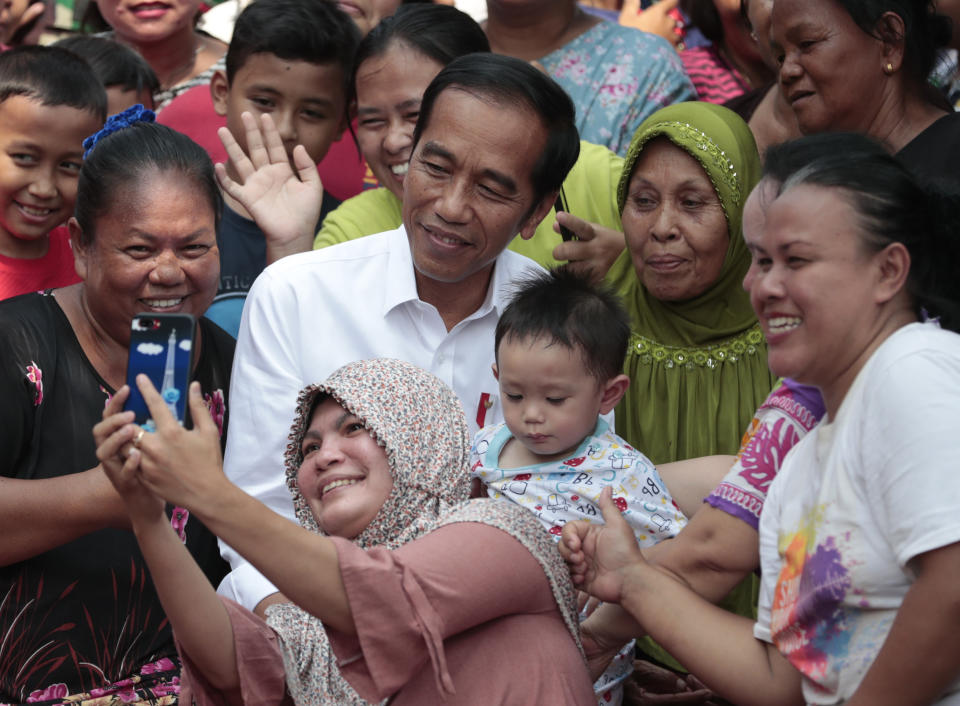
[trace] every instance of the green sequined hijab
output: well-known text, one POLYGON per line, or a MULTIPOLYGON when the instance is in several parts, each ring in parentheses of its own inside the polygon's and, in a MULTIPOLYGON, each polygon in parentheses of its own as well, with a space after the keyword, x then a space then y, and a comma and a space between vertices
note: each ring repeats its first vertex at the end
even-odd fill
POLYGON ((710 178, 726 215, 730 243, 718 280, 702 294, 685 302, 658 301, 643 287, 634 270, 629 251, 622 253, 606 277, 623 299, 632 319, 633 334, 625 368, 632 384, 616 412, 617 431, 657 463, 719 453, 735 453, 752 414, 763 401, 776 380, 767 369, 766 346, 742 282, 751 260, 742 237, 742 207, 760 175, 760 162, 752 134, 741 118, 727 108, 703 102, 686 102, 663 108, 640 125, 630 145, 618 189, 618 204, 623 212, 631 175, 644 148, 653 138, 665 138, 695 158, 710 178))

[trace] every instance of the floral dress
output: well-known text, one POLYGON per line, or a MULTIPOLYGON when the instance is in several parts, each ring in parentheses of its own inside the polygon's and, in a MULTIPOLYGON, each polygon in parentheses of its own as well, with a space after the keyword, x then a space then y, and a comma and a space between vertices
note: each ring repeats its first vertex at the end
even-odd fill
POLYGON ((676 51, 664 38, 635 29, 601 21, 559 49, 541 58, 540 63, 573 99, 577 113, 577 126, 582 140, 606 146, 618 155, 624 156, 635 131, 644 120, 659 109, 677 102, 697 100, 697 95, 685 72, 676 51))
MULTIPOLYGON (((170 629, 132 531, 105 528, 25 560, 0 568, 0 704, 82 704, 102 706, 131 703, 163 705, 177 703, 180 667, 170 629)), ((0 398, 0 474, 7 478, 28 479, 53 478, 90 469, 98 464, 92 430, 113 390, 93 369, 53 294, 26 294, 0 303, 0 398)), ((226 418, 226 396, 233 351, 233 339, 209 322, 200 320, 202 348, 195 375, 223 434, 226 418)), ((220 558, 215 537, 183 508, 169 507, 171 523, 215 586, 227 568, 220 558)))

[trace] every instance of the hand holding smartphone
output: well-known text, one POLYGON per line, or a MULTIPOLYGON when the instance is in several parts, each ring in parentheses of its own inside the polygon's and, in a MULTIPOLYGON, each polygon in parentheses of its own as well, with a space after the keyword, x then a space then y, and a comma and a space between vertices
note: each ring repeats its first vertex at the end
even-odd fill
POLYGON ((182 426, 189 426, 187 392, 194 361, 194 346, 196 331, 196 318, 189 314, 140 313, 133 317, 126 379, 130 394, 124 406, 124 410, 132 410, 135 414, 135 423, 147 431, 155 431, 156 426, 135 381, 138 374, 146 374, 160 394, 170 411, 182 426))

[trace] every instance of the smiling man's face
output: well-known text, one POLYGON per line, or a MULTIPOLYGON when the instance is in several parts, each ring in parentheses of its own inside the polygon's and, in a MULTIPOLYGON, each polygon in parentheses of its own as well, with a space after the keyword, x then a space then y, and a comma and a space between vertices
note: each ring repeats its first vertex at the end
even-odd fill
POLYGON ((493 262, 517 234, 530 237, 549 206, 549 196, 536 203, 531 174, 546 145, 547 130, 531 109, 513 104, 506 104, 453 86, 443 91, 436 99, 430 118, 411 157, 409 171, 404 183, 403 215, 419 287, 425 278, 441 283, 459 283, 464 286, 474 281, 485 288, 493 262))

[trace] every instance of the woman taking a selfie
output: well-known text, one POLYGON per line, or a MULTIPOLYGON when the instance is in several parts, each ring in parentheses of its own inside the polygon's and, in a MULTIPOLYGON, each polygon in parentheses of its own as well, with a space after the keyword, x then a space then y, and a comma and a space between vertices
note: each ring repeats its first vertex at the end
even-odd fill
MULTIPOLYGON (((98 464, 90 431, 115 391, 125 383, 132 318, 137 312, 181 312, 200 317, 215 295, 219 270, 215 234, 220 198, 208 156, 190 140, 163 126, 142 122, 112 132, 128 120, 114 120, 99 134, 80 171, 76 217, 68 221, 78 273, 83 281, 70 287, 22 296, 0 303, 0 450, 0 530, 4 538, 0 552, 0 703, 61 704, 67 696, 119 694, 127 704, 176 694, 179 669, 170 629, 148 575, 121 501, 98 464)), ((223 433, 234 341, 226 334, 201 318, 195 342, 197 365, 192 373, 223 433)), ((210 580, 217 583, 225 571, 214 538, 193 516, 174 508, 171 522, 210 580)), ((135 119, 136 107, 118 117, 135 119)))
POLYGON ((223 474, 213 424, 193 386, 189 399, 197 428, 189 432, 178 426, 144 375, 136 381, 157 422, 157 430, 132 449, 137 429, 129 412, 118 413, 127 388, 107 407, 94 431, 105 470, 126 501, 131 520, 184 657, 184 690, 201 706, 224 703, 252 705, 345 706, 388 702, 395 706, 427 704, 596 704, 579 643, 574 588, 549 534, 530 513, 516 505, 484 499, 469 500, 467 423, 458 398, 439 378, 405 361, 374 359, 346 364, 321 383, 301 390, 285 453, 286 479, 300 528, 242 491, 223 474), (163 498, 188 508, 278 586, 285 598, 265 609, 265 620, 217 594, 206 582, 163 517, 163 498), (523 678, 512 677, 517 664, 523 664, 523 678))

